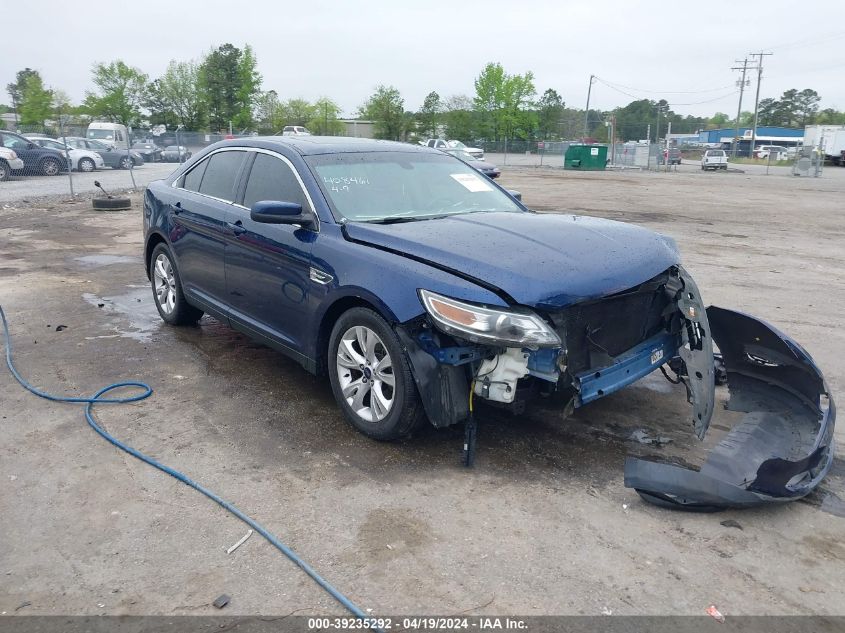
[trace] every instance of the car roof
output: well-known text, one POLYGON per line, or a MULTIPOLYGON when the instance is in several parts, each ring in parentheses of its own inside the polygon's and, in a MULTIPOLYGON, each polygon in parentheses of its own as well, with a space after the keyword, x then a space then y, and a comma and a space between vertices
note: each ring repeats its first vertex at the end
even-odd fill
POLYGON ((302 155, 312 155, 342 153, 369 152, 412 152, 441 154, 438 150, 413 144, 390 141, 350 137, 310 136, 261 136, 239 139, 234 139, 223 141, 215 145, 221 147, 230 146, 253 147, 268 149, 280 149, 287 146, 302 155))

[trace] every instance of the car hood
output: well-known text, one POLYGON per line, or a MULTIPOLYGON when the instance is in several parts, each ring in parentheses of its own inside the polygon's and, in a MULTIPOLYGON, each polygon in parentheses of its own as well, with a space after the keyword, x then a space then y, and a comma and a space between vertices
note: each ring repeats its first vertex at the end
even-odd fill
POLYGON ((476 169, 486 171, 495 170, 498 168, 493 164, 486 161, 479 160, 473 161, 468 164, 476 169))
POLYGON ((593 217, 555 214, 487 212, 422 221, 385 225, 352 222, 345 225, 347 239, 414 258, 496 287, 520 304, 543 308, 562 307, 580 301, 612 294, 636 286, 679 262, 679 256, 673 240, 638 226, 593 217))

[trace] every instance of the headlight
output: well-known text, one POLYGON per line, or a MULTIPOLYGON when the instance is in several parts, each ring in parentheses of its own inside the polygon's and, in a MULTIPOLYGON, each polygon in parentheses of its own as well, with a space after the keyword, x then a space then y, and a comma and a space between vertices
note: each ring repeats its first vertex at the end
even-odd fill
POLYGON ((439 328, 445 332, 476 342, 512 346, 558 347, 562 344, 559 336, 537 315, 529 311, 516 311, 487 308, 459 301, 420 288, 419 295, 426 310, 439 328))
POLYGON ((9 150, 9 159, 12 160, 16 160, 18 157, 16 153, 12 150, 9 150))

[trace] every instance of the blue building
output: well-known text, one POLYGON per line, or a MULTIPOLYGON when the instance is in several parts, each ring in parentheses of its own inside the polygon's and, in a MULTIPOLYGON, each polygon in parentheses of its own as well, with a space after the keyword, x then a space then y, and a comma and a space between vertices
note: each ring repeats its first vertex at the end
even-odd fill
MULTIPOLYGON (((788 147, 802 144, 804 136, 804 129, 769 126, 758 126, 755 141, 755 147, 762 145, 778 145, 788 147)), ((703 130, 699 132, 699 142, 709 144, 720 144, 726 149, 730 149, 737 130, 732 127, 712 130, 703 130)), ((739 127, 739 133, 738 154, 747 156, 751 153, 752 127, 739 127)))

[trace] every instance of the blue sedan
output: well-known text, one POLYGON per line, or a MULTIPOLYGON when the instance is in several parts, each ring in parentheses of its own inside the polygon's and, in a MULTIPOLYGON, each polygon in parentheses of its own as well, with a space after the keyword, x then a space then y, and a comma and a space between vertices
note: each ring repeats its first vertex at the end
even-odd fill
POLYGON ((170 325, 191 325, 206 313, 299 361, 307 371, 328 377, 339 407, 351 425, 375 440, 406 437, 426 419, 437 428, 472 420, 473 400, 518 411, 536 396, 556 396, 567 410, 584 406, 658 370, 687 390, 692 431, 702 439, 714 415, 716 378, 727 380, 732 395, 728 406, 746 415, 711 451, 700 472, 674 464, 628 458, 624 480, 649 501, 680 508, 740 507, 804 496, 820 482, 831 465, 835 407, 820 371, 801 346, 756 317, 705 305, 693 280, 682 266, 674 240, 634 225, 583 216, 532 213, 513 195, 463 162, 434 149, 381 141, 310 136, 237 139, 210 145, 166 179, 150 184, 144 199, 145 261, 159 315, 170 325), (721 350, 714 365, 714 341, 721 350))

